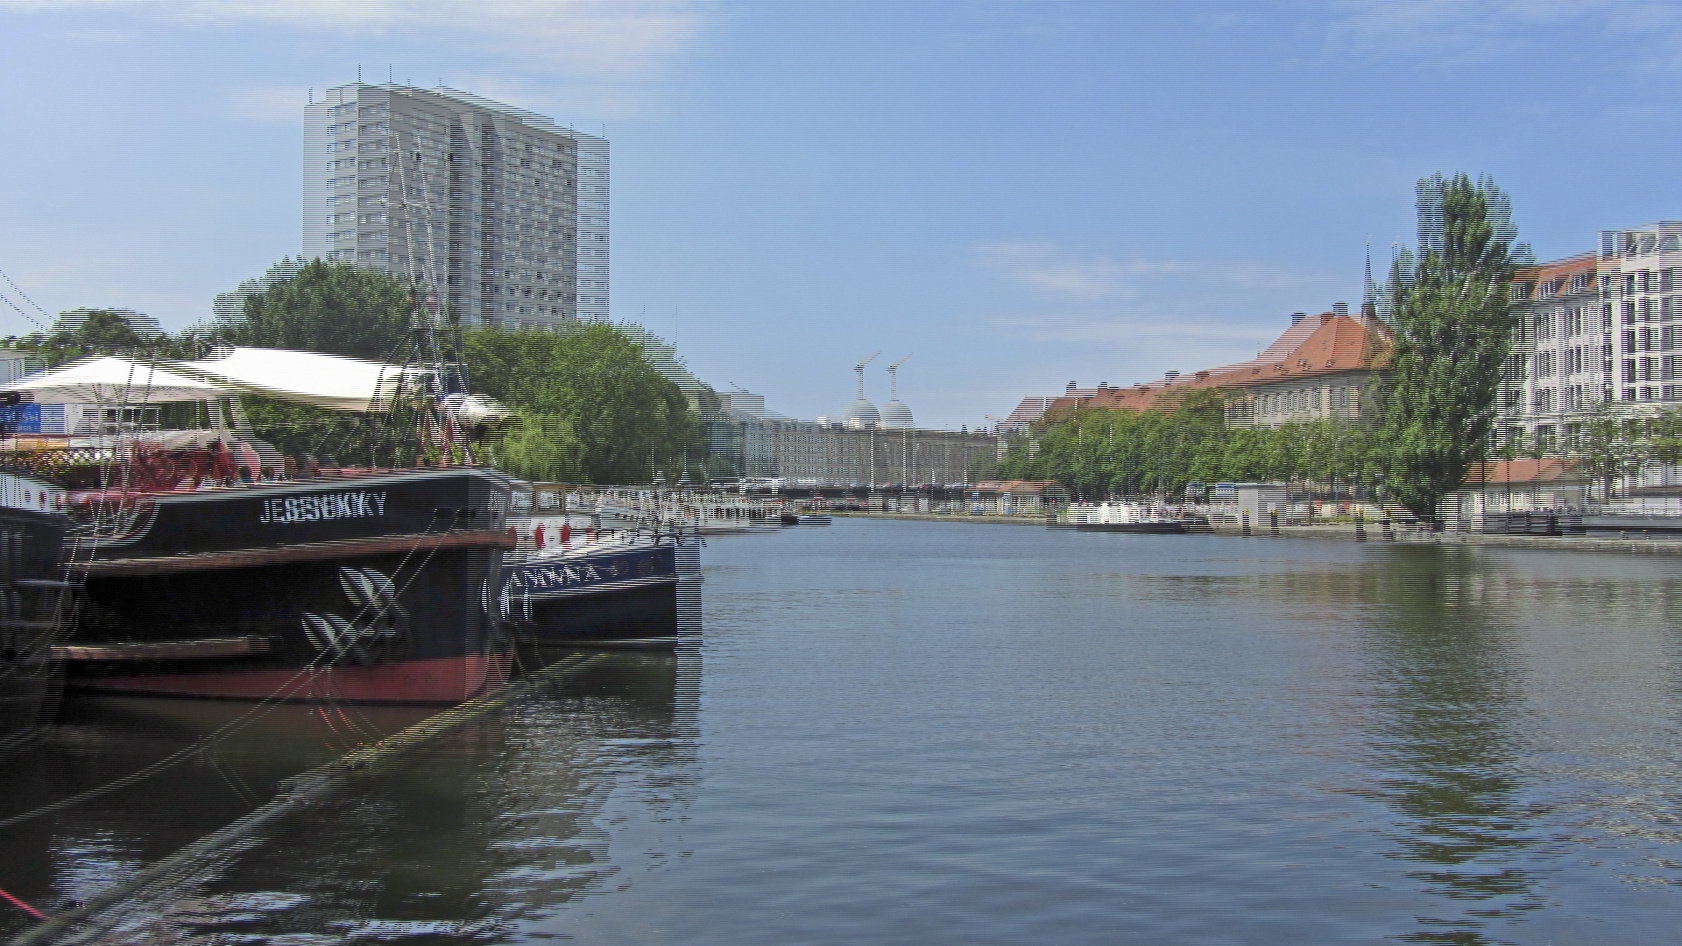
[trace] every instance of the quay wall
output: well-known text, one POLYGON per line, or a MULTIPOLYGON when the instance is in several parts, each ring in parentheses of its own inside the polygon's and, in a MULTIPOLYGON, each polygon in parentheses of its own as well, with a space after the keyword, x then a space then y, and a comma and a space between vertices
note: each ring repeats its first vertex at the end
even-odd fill
MULTIPOLYGON (((1398 527, 1392 529, 1393 538, 1385 539, 1381 522, 1368 521, 1364 527, 1366 543, 1378 542, 1545 549, 1682 556, 1682 539, 1649 538, 1631 533, 1624 537, 1576 536, 1536 536, 1446 532, 1436 533, 1410 530, 1398 527)), ((834 517, 999 524, 1045 527, 1045 518, 1030 516, 989 516, 859 512, 833 512, 834 517)), ((1326 539, 1358 541, 1353 523, 1336 523, 1310 526, 1280 525, 1276 536, 1265 521, 1258 526, 1253 524, 1251 537, 1259 539, 1326 539)), ((1221 527, 1209 530, 1215 535, 1241 536, 1239 527, 1221 527)))

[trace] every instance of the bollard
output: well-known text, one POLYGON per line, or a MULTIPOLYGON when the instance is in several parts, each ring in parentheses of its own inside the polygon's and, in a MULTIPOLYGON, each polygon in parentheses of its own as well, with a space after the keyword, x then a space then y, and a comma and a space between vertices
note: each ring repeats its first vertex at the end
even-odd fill
POLYGON ((1241 535, 1248 536, 1252 535, 1248 512, 1245 511, 1241 513, 1241 535))

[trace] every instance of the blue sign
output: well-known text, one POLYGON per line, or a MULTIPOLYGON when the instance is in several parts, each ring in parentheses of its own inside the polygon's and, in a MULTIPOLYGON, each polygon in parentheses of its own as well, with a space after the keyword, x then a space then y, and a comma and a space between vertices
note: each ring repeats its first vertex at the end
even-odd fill
POLYGON ((0 407, 0 426, 8 432, 23 434, 41 434, 42 413, 40 404, 21 404, 9 407, 0 407))

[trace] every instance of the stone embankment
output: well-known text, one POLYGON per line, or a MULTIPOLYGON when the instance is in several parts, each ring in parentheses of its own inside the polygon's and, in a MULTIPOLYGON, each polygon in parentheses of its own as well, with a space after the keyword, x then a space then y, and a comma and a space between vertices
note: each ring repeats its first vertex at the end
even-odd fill
MULTIPOLYGON (((1308 526, 1279 525, 1276 535, 1266 521, 1251 527, 1251 537, 1262 539, 1323 539, 1379 543, 1422 544, 1572 550, 1682 556, 1682 538, 1654 538, 1634 533, 1617 536, 1574 536, 1492 535, 1446 531, 1439 533, 1414 530, 1401 525, 1393 526, 1387 536, 1381 521, 1364 523, 1364 540, 1358 538, 1355 526, 1351 521, 1308 526)), ((855 518, 1005 524, 1045 527, 1045 518, 1026 516, 916 514, 912 513, 838 512, 831 515, 855 518)), ((1237 537, 1242 535, 1240 527, 1221 527, 1210 530, 1214 534, 1237 537)))

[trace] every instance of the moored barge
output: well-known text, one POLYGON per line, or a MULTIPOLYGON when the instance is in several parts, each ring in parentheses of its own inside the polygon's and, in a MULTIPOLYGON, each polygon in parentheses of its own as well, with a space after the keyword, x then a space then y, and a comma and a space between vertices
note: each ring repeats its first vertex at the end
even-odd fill
POLYGON ((542 665, 570 651, 592 648, 673 649, 698 642, 700 623, 699 537, 652 522, 646 527, 602 528, 600 514, 580 515, 563 511, 545 516, 543 498, 556 498, 555 490, 517 488, 515 508, 528 514, 510 517, 519 546, 508 554, 496 596, 496 612, 524 660, 542 665))
POLYGON ((65 569, 82 586, 81 612, 74 635, 55 649, 72 687, 110 692, 257 700, 451 703, 470 698, 506 677, 510 654, 489 606, 503 551, 514 544, 506 529, 509 479, 473 465, 461 426, 445 412, 437 375, 332 356, 258 349, 236 349, 218 359, 161 366, 104 358, 75 363, 8 385, 37 397, 103 405, 201 400, 211 403, 211 417, 236 418, 235 394, 255 394, 348 411, 387 412, 381 430, 396 431, 391 411, 403 407, 425 439, 402 444, 420 462, 408 468, 343 467, 319 470, 310 456, 283 471, 278 452, 230 419, 206 431, 104 430, 36 450, 33 462, 64 480, 73 519, 65 569))

